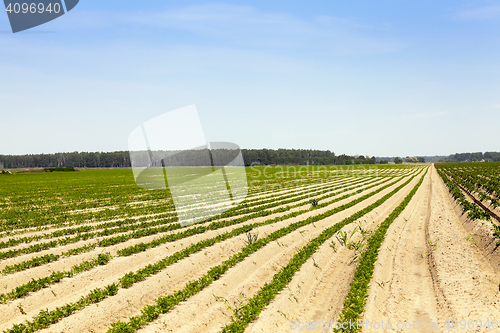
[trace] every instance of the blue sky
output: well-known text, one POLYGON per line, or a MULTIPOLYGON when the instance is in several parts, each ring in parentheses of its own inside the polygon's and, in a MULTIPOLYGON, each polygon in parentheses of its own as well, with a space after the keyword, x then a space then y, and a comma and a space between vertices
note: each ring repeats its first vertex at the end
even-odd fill
POLYGON ((127 150, 128 135, 138 125, 163 113, 196 103, 208 141, 232 141, 244 148, 294 148, 331 150, 338 153, 384 156, 431 155, 475 151, 500 151, 500 1, 388 1, 233 1, 227 2, 127 0, 80 1, 79 5, 66 15, 39 27, 16 34, 11 33, 6 12, 0 15, 0 154, 49 153, 71 151, 104 151, 127 150))

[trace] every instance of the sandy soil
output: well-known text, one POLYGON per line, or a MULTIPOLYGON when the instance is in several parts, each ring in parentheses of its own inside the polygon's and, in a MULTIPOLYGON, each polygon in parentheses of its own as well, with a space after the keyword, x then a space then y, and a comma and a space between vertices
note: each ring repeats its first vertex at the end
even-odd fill
MULTIPOLYGON (((234 301, 241 291, 248 298, 269 281, 279 268, 286 264, 298 248, 321 233, 324 229, 372 203, 406 180, 396 184, 371 198, 331 217, 302 228, 263 248, 232 269, 221 279, 147 327, 145 331, 204 332, 215 331, 230 321, 225 305, 215 300, 214 294, 234 301), (197 320, 192 320, 194 314, 197 320)), ((110 323, 138 314, 145 305, 152 304, 158 296, 170 294, 182 288, 187 281, 198 278, 207 272, 210 267, 219 264, 244 246, 243 235, 224 241, 182 260, 159 273, 127 289, 120 289, 117 295, 90 306, 48 328, 45 332, 94 332, 105 331, 110 323)), ((0 305, 0 331, 32 317, 42 311, 76 301, 91 290, 115 282, 126 273, 140 269, 194 243, 240 226, 265 220, 289 213, 289 211, 250 220, 241 224, 209 232, 159 246, 129 257, 115 257, 106 266, 100 266, 17 300, 0 305), (22 315, 20 308, 28 314, 22 315)), ((306 264, 307 269, 300 272, 309 283, 304 301, 301 305, 304 316, 316 316, 315 312, 307 312, 307 304, 320 313, 332 315, 331 309, 323 311, 332 297, 339 294, 326 293, 321 302, 314 303, 311 292, 318 293, 323 287, 338 284, 337 279, 343 279, 342 286, 347 287, 351 273, 345 273, 356 266, 347 264, 353 254, 337 244, 338 253, 333 256, 340 259, 332 261, 332 248, 326 244, 314 257, 320 269, 310 260, 306 264), (311 264, 316 273, 311 276, 311 264)), ((6 292, 28 281, 49 275, 53 271, 68 269, 73 265, 93 257, 105 249, 96 247, 96 250, 25 271, 0 277, 0 292, 6 292)), ((368 193, 364 192, 323 208, 308 212, 297 217, 259 228, 259 236, 264 237, 270 233, 291 223, 342 205, 368 193)), ((366 218, 366 228, 373 228, 384 219, 410 189, 410 184, 366 218)), ((49 253, 57 253, 98 240, 94 239, 1 261, 0 268, 37 256, 49 253)), ((104 250, 112 254, 125 247, 159 238, 168 232, 123 242, 104 250)), ((392 179, 380 178, 369 192, 374 191, 392 179)), ((342 196, 367 186, 365 181, 353 189, 339 194, 342 196)), ((325 188, 325 182, 308 187, 308 189, 325 188)), ((415 171, 406 169, 398 173, 406 175, 415 171)), ((270 326, 263 326, 269 331, 274 331, 270 326)), ((264 323, 274 323, 272 318, 264 323)), ((304 205, 308 205, 308 200, 303 200, 304 205)), ((343 178, 337 183, 342 186, 343 178)), ((367 183, 374 180, 366 178, 367 183)), ((292 210, 300 210, 303 206, 292 210)))
MULTIPOLYGON (((230 312, 224 304, 216 301, 214 295, 223 297, 232 303, 238 300, 242 292, 246 297, 250 297, 262 287, 264 283, 271 281, 275 273, 290 260, 296 250, 305 245, 307 241, 317 236, 326 228, 374 202, 398 185, 394 185, 371 198, 349 209, 316 223, 316 228, 309 226, 300 229, 280 239, 279 243, 275 242, 258 251, 232 269, 219 280, 186 302, 178 306, 170 312, 162 316, 142 331, 147 332, 217 332, 221 327, 230 322, 230 312), (303 229, 308 231, 303 235, 299 232, 303 229)), ((364 217, 370 224, 375 225, 372 221, 379 221, 382 216, 388 215, 401 199, 401 191, 369 216, 364 217)), ((332 249, 326 243, 320 252, 314 257, 320 267, 331 268, 332 249)), ((310 260, 305 268, 301 269, 302 277, 306 276, 305 282, 306 288, 310 288, 321 270, 308 267, 314 265, 314 261, 310 260)), ((283 298, 288 304, 279 305, 277 309, 286 315, 292 314, 297 308, 297 304, 284 291, 279 297, 283 298)), ((346 285, 349 279, 344 269, 353 254, 346 250, 337 253, 342 256, 341 262, 342 268, 340 276, 345 276, 346 285)), ((279 331, 274 322, 276 318, 264 322, 264 332, 275 332, 279 331)), ((333 276, 329 268, 323 276, 322 282, 331 286, 337 276, 333 276)), ((325 310, 325 303, 310 305, 307 301, 303 303, 305 308, 310 307, 320 311, 325 310)), ((320 286, 315 286, 315 293, 320 286)), ((354 269, 355 265, 348 267, 354 269)), ((310 296, 311 293, 304 292, 310 296)))
MULTIPOLYGON (((68 250, 92 243, 103 238, 101 237, 54 248, 35 253, 25 255, 21 255, 16 257, 3 260, 0 263, 0 270, 4 268, 7 265, 12 265, 36 257, 51 253, 54 254, 59 254, 68 250)), ((108 251, 113 255, 120 249, 142 242, 150 241, 171 233, 173 232, 167 232, 140 238, 142 239, 132 239, 126 242, 111 246, 105 250, 108 251)), ((242 225, 264 221, 264 220, 287 214, 305 208, 300 206, 285 212, 272 214, 268 216, 264 217, 255 218, 238 225, 242 225)), ((29 274, 24 274, 18 284, 27 283, 22 281, 28 281, 32 278, 35 278, 46 275, 40 275, 36 273, 27 273, 29 274)), ((63 264, 53 263, 50 269, 57 271, 69 266, 63 264)), ((339 195, 349 194, 356 190, 367 187, 363 183, 359 183, 356 188, 354 188, 339 195)), ((27 246, 26 244, 19 244, 19 245, 2 250, 6 251, 10 249, 23 248, 27 246)), ((49 240, 40 240, 29 244, 28 246, 42 242, 45 242, 49 240)), ((103 249, 98 247, 93 253, 94 256, 103 249)), ((309 200, 302 200, 296 203, 302 202, 305 205, 309 205, 309 200)), ((377 183, 382 183, 388 179, 382 179, 377 183)), ((327 202, 336 198, 334 197, 327 199, 327 202)), ((115 237, 121 234, 116 234, 108 237, 115 237)), ((196 225, 207 225, 209 222, 196 225)), ((3 281, 0 276, 0 287, 3 281)), ((320 212, 330 208, 322 208, 320 212)), ((88 258, 87 254, 80 257, 88 258)), ((227 230, 235 227, 228 227, 227 230)), ((379 186, 374 187, 378 188, 379 186)))
MULTIPOLYGON (((414 329, 418 328, 418 323, 422 323, 421 332, 446 332, 455 330, 444 327, 447 320, 473 320, 480 319, 484 322, 500 318, 499 287, 499 277, 481 249, 465 239, 471 234, 455 212, 446 187, 433 167, 429 175, 410 204, 398 219, 390 226, 386 239, 381 248, 370 288, 364 319, 372 324, 384 322, 387 328, 387 322, 401 327, 405 324, 414 329), (436 321, 439 329, 430 329, 436 327, 436 321)), ((401 332, 410 330, 400 329, 378 329, 377 332, 401 332)), ((364 327, 363 332, 373 332, 369 325, 364 327)), ((466 328, 460 332, 478 331, 466 328)))
MULTIPOLYGON (((331 240, 324 243, 316 253, 309 259, 295 276, 287 288, 281 292, 271 304, 262 312, 257 321, 249 325, 248 332, 295 332, 291 325, 291 319, 300 322, 319 322, 335 318, 342 308, 344 298, 348 291, 356 266, 356 261, 352 260, 357 253, 341 245, 334 236, 331 240), (329 241, 335 242, 336 253, 331 246, 329 241)), ((400 203, 416 184, 420 178, 418 176, 407 186, 379 207, 359 219, 359 221, 363 221, 363 229, 374 230, 400 203)), ((342 229, 350 233, 357 225, 351 224, 342 229)), ((356 241, 362 237, 359 231, 352 240, 356 241)))
MULTIPOLYGON (((179 250, 186 247, 193 242, 212 237, 219 233, 233 229, 229 227, 172 243, 126 258, 119 258, 112 260, 109 264, 78 275, 70 279, 65 279, 60 283, 51 287, 32 294, 22 299, 11 302, 5 305, 1 305, 1 313, 0 322, 4 324, 0 328, 7 328, 13 323, 21 322, 26 316, 21 315, 17 305, 21 305, 30 317, 42 309, 53 308, 78 299, 82 295, 97 287, 101 287, 116 281, 122 275, 132 270, 136 270, 167 255, 171 252, 179 250)), ((66 268, 77 261, 77 257, 23 272, 17 273, 0 279, 0 285, 8 285, 7 291, 20 284, 25 283, 33 278, 49 275, 51 270, 66 268)), ((136 293, 141 287, 132 288, 137 295, 127 296, 130 290, 120 290, 126 296, 120 297, 113 297, 113 302, 123 302, 126 308, 139 309, 148 301, 155 298, 159 295, 170 290, 158 289, 158 282, 151 278, 149 289, 156 290, 147 294, 145 301, 137 300, 138 296, 143 297, 143 292, 136 293)), ((214 261, 207 260, 205 255, 200 254, 200 265, 195 265, 192 277, 196 277, 203 270, 214 265, 214 261)), ((366 193, 362 193, 319 210, 302 215, 300 219, 343 204, 366 193)), ((292 219, 270 226, 263 227, 260 234, 265 234, 273 231, 292 222, 292 219)), ((170 288, 180 288, 189 274, 183 276, 180 272, 178 284, 170 284, 162 280, 164 284, 170 288)), ((218 244, 222 247, 226 243, 233 243, 232 251, 238 250, 242 243, 241 238, 218 244)), ((115 305, 108 307, 112 314, 120 314, 119 318, 128 317, 128 309, 124 312, 118 311, 115 305)), ((212 254, 217 263, 229 254, 225 252, 218 256, 216 250, 211 249, 207 252, 212 254)), ((90 326, 94 325, 105 327, 98 323, 80 319, 78 321, 90 326)), ((78 315, 67 318, 72 322, 67 326, 62 322, 63 327, 72 327, 74 320, 78 315)), ((78 257, 82 259, 98 253, 98 250, 78 257)), ((132 240, 132 243, 142 242, 154 237, 145 237, 138 240, 132 240)), ((117 245, 121 248, 132 244, 128 242, 117 245)), ((88 312, 94 307, 102 310, 103 306, 90 306, 88 312)), ((253 223, 266 217, 252 220, 245 223, 253 223)), ((55 325, 55 330, 57 333, 61 326, 55 325)), ((111 246, 108 250, 113 253, 115 248, 111 246)), ((185 260, 180 269, 185 270, 185 260)), ((108 317, 96 316, 100 320, 108 317)), ((109 318, 104 323, 109 324, 109 318)))
MULTIPOLYGON (((277 192, 273 195, 258 199, 252 198, 251 202, 272 199, 280 201, 282 197, 292 194, 302 195, 311 190, 316 190, 328 188, 328 187, 333 188, 345 186, 355 181, 359 181, 359 179, 347 178, 341 178, 334 181, 326 183, 316 184, 293 190, 294 191, 286 190, 288 191, 277 192)), ((19 236, 6 236, 0 237, 0 242, 7 241, 10 239, 42 235, 46 235, 59 230, 69 228, 76 228, 80 225, 70 225, 68 226, 61 226, 61 227, 45 229, 41 231, 33 231, 25 233, 19 236)), ((144 215, 129 217, 129 219, 133 219, 138 220, 138 219, 148 217, 148 222, 160 220, 163 218, 158 219, 154 217, 161 215, 166 213, 162 213, 144 215)), ((112 219, 104 221, 89 222, 81 223, 87 226, 95 226, 111 222, 121 221, 123 218, 118 219, 112 219)), ((26 247, 26 243, 21 243, 18 245, 3 249, 0 249, 0 251, 5 251, 11 249, 21 248, 26 247)), ((40 240, 27 243, 30 245, 46 242, 54 238, 45 238, 40 240)), ((305 199, 294 203, 307 202, 311 199, 305 199)), ((258 207, 260 205, 253 205, 252 208, 258 207)), ((76 235, 69 235, 66 237, 71 237, 76 235)), ((241 214, 240 216, 244 216, 248 214, 241 214)), ((363 181, 366 182, 370 180, 366 179, 363 181)), ((314 196, 310 197, 314 199, 314 196)))

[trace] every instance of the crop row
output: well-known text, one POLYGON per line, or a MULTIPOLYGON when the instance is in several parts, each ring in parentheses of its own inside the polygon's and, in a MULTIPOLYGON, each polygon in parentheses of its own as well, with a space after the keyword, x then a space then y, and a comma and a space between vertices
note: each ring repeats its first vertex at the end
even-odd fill
MULTIPOLYGON (((155 247, 162 244, 184 238, 192 235, 204 233, 204 232, 234 225, 256 218, 284 212, 296 207, 305 205, 300 203, 295 205, 282 207, 272 210, 265 210, 261 211, 235 219, 218 221, 213 222, 208 225, 195 226, 178 233, 166 235, 160 238, 154 240, 148 243, 141 243, 118 251, 119 255, 124 256, 143 251, 149 248, 155 247)), ((129 234, 105 239, 100 242, 100 246, 104 247, 114 245, 118 243, 124 242, 132 238, 140 238, 144 236, 156 234, 162 232, 180 229, 183 228, 179 225, 175 224, 167 227, 156 228, 147 230, 147 235, 145 232, 129 234)), ((333 196, 338 195, 339 192, 333 192, 333 193, 323 196, 322 199, 333 196)), ((318 207, 323 207, 341 199, 336 199, 332 201, 323 203, 323 205, 318 207)), ((307 212, 309 208, 300 211, 303 213, 307 212)), ((349 189, 345 189, 342 192, 349 189)))
POLYGON ((496 196, 498 195, 499 189, 496 185, 491 185, 491 181, 486 181, 486 178, 481 177, 477 174, 475 175, 467 172, 449 168, 445 170, 455 181, 460 183, 463 186, 471 193, 477 193, 481 201, 490 201, 490 204, 495 208, 500 206, 500 202, 496 196), (483 192, 483 189, 485 189, 487 193, 483 192))
MULTIPOLYGON (((261 217, 284 212, 302 204, 294 206, 288 206, 268 211, 262 211, 231 220, 213 222, 206 226, 193 227, 177 234, 168 235, 152 241, 148 243, 140 243, 134 246, 128 247, 119 251, 118 254, 124 256, 143 251, 149 248, 155 247, 164 243, 169 242, 196 234, 202 233, 208 230, 214 230, 244 222, 254 218, 261 217)), ((105 247, 115 245, 129 240, 133 238, 139 238, 159 233, 181 229, 181 226, 177 224, 170 224, 168 225, 156 228, 143 229, 132 233, 114 237, 106 238, 91 245, 85 245, 81 247, 84 251, 78 251, 79 248, 72 250, 79 253, 93 250, 96 246, 105 247)), ((0 252, 0 256, 11 257, 15 256, 16 254, 36 252, 47 249, 56 241, 47 243, 34 245, 28 248, 20 249, 14 251, 0 252)), ((20 263, 7 270, 12 271, 18 271, 37 266, 42 263, 43 259, 34 258, 24 262, 20 263)), ((320 204, 317 208, 320 208, 346 198, 361 192, 357 192, 346 195, 338 199, 320 204)), ((319 199, 324 199, 331 196, 337 195, 342 192, 352 189, 349 186, 342 191, 323 196, 319 199)), ((51 258, 45 257, 46 262, 58 260, 53 257, 51 258)), ((377 183, 361 190, 365 190, 378 185, 377 183)), ((300 212, 305 213, 309 209, 305 209, 300 212)))
POLYGON ((60 254, 49 254, 38 257, 33 258, 13 265, 6 265, 4 269, 2 270, 1 274, 7 274, 21 271, 46 264, 52 262, 59 260, 61 258, 76 255, 94 250, 98 245, 96 242, 91 244, 85 245, 77 248, 71 249, 60 254))
POLYGON ((57 283, 66 277, 71 277, 77 274, 91 269, 97 266, 107 264, 111 259, 111 255, 108 253, 102 253, 95 258, 73 266, 69 271, 59 271, 53 272, 50 276, 37 279, 33 279, 29 282, 15 288, 10 292, 6 294, 0 294, 0 302, 4 303, 9 300, 13 300, 24 296, 31 292, 34 292, 47 287, 50 285, 57 283))
MULTIPOLYGON (((138 188, 134 183, 129 170, 118 170, 102 171, 95 170, 68 175, 29 175, 13 177, 9 180, 2 180, 6 186, 2 188, 2 195, 4 199, 0 198, 2 209, 0 213, 0 231, 13 231, 35 227, 60 227, 84 223, 88 221, 98 221, 168 212, 173 213, 173 203, 168 191, 150 191, 138 188)), ((265 179, 266 184, 275 184, 279 187, 285 186, 287 181, 299 181, 299 185, 315 183, 321 183, 324 179, 306 178, 300 178, 294 179, 286 178, 284 179, 265 179)), ((356 171, 342 172, 343 176, 356 175, 356 171)))
MULTIPOLYGON (((334 214, 337 208, 289 225, 272 233, 265 238, 259 240, 245 247, 241 251, 222 263, 210 269, 207 274, 197 280, 188 282, 184 288, 172 295, 158 298, 155 305, 149 305, 143 308, 140 315, 131 318, 127 323, 119 321, 111 326, 107 333, 116 333, 133 332, 157 318, 160 314, 165 313, 181 302, 185 301, 190 297, 220 278, 223 274, 247 257, 270 242, 275 240, 301 227, 328 217, 334 214)), ((242 307, 237 316, 232 323, 224 328, 222 332, 242 332, 248 323, 258 315, 264 306, 268 304, 279 291, 283 289, 303 263, 324 242, 344 226, 354 221, 380 205, 410 182, 414 176, 385 196, 366 208, 361 210, 324 231, 310 242, 293 256, 288 265, 283 268, 274 277, 271 283, 264 286, 255 296, 250 299, 248 304, 242 307)), ((369 194, 346 205, 353 206, 351 204, 374 194, 369 194)))
POLYGON ((108 219, 112 217, 125 216, 135 216, 155 212, 173 211, 173 203, 167 191, 150 191, 138 188, 135 184, 130 170, 110 170, 108 171, 87 171, 76 174, 59 176, 55 175, 29 175, 16 177, 6 180, 7 184, 2 190, 2 195, 10 200, 7 201, 0 199, 4 207, 0 215, 0 229, 27 228, 35 226, 54 225, 60 225, 71 220, 83 221, 108 219), (142 202, 147 203, 146 208, 129 203, 142 202))
MULTIPOLYGON (((464 167, 464 165, 452 164, 440 165, 439 168, 448 172, 459 176, 466 182, 485 190, 494 198, 500 198, 500 184, 499 163, 487 163, 487 165, 479 167, 464 167)), ((469 185, 463 184, 467 187, 469 185)))
MULTIPOLYGON (((353 281, 350 285, 349 291, 344 301, 343 309, 337 321, 342 323, 353 322, 357 322, 364 310, 368 296, 369 284, 372 278, 380 247, 384 240, 388 229, 392 223, 403 211, 407 206, 421 185, 427 172, 427 170, 417 184, 396 209, 394 209, 391 213, 381 224, 374 233, 368 240, 368 244, 366 250, 361 254, 361 258, 358 266, 355 272, 353 281)), ((351 328, 343 329, 336 328, 335 331, 340 332, 340 331, 353 333, 359 331, 356 324, 356 328, 351 328)))
POLYGON ((90 238, 106 236, 110 235, 144 228, 148 228, 177 221, 177 216, 160 220, 155 220, 148 222, 143 221, 139 222, 133 219, 129 219, 118 221, 105 223, 93 226, 83 226, 76 228, 58 230, 48 234, 37 235, 19 238, 13 238, 3 242, 0 242, 0 249, 1 249, 17 245, 23 243, 29 243, 43 239, 57 238, 63 236, 76 234, 79 236, 72 238, 66 238, 64 245, 81 240, 84 234, 88 234, 90 238), (92 231, 105 229, 103 231, 93 232, 92 231))
MULTIPOLYGON (((48 234, 31 236, 27 237, 9 239, 8 241, 0 242, 0 249, 16 245, 22 243, 29 243, 36 240, 59 237, 65 235, 78 233, 79 235, 90 232, 94 230, 107 229, 103 231, 89 234, 89 238, 113 235, 111 234, 126 232, 139 229, 150 228, 154 226, 165 224, 177 221, 177 217, 173 217, 167 219, 157 220, 135 224, 136 220, 130 219, 105 223, 94 226, 81 226, 77 228, 73 228, 58 230, 48 234)), ((224 218, 260 211, 270 208, 302 200, 307 199, 309 195, 297 197, 284 201, 275 201, 271 203, 254 208, 240 208, 237 210, 232 210, 218 216, 215 218, 224 218)), ((335 189, 338 185, 319 191, 310 193, 310 195, 320 194, 329 192, 333 188, 335 189)), ((5 257, 16 256, 16 252, 12 252, 5 257)), ((83 238, 75 237, 72 240, 76 242, 83 238)), ((70 243, 72 239, 66 239, 66 244, 70 243)), ((45 249, 43 246, 39 248, 45 249)), ((0 258, 3 256, 0 253, 0 258)), ((215 220, 213 218, 209 220, 215 220)))
POLYGON ((220 332, 227 333, 244 332, 246 327, 252 320, 256 319, 264 307, 268 305, 280 291, 284 289, 293 278, 295 274, 301 267, 319 248, 324 243, 345 226, 357 220, 379 206, 405 186, 408 185, 415 176, 413 176, 406 182, 385 196, 369 206, 344 219, 340 222, 322 232, 319 236, 312 240, 297 253, 293 257, 288 264, 275 274, 272 281, 259 290, 237 314, 237 318, 223 328, 220 332))
MULTIPOLYGON (((217 237, 194 244, 184 250, 179 252, 174 256, 170 256, 160 261, 155 264, 151 264, 140 270, 135 273, 131 272, 124 276, 121 281, 121 286, 128 287, 133 283, 144 280, 147 277, 158 272, 174 262, 172 258, 176 258, 182 254, 182 258, 199 251, 206 247, 235 236, 240 235, 256 228, 282 221, 301 215, 301 212, 294 212, 292 213, 262 222, 255 223, 241 227, 217 236, 217 237)), ((395 183, 395 182, 357 199, 338 207, 325 212, 325 216, 329 216, 353 206, 358 203, 376 194, 395 183)), ((312 208, 309 210, 316 209, 318 208, 312 208)))
MULTIPOLYGON (((22 332, 27 329, 31 330, 32 327, 37 327, 39 329, 44 327, 39 326, 41 322, 45 322, 45 327, 56 322, 62 318, 68 316, 74 312, 73 309, 81 309, 78 303, 72 303, 62 307, 57 308, 51 311, 42 312, 35 317, 34 321, 28 321, 25 323, 14 326, 11 330, 5 332, 22 332), (72 311, 61 311, 66 308, 70 309, 72 311), (45 320, 40 319, 43 316, 45 320)), ((304 225, 315 221, 321 219, 334 213, 333 211, 339 211, 340 207, 338 208, 302 221, 304 225)), ((130 278, 131 280, 130 272, 122 278, 124 285, 129 286, 131 285, 130 278)), ((297 228, 302 225, 294 224, 282 229, 280 229, 283 233, 285 229, 291 232, 293 228, 297 228)), ((114 290, 120 287, 116 284, 112 284, 100 290, 100 291, 104 291, 108 289, 108 287, 114 290)), ((178 256, 182 257, 189 254, 189 250, 185 249, 181 254, 175 254, 172 256, 178 256)), ((375 194, 371 193, 354 201, 359 202, 375 194)), ((137 277, 133 279, 140 279, 144 278, 144 271, 142 271, 139 278, 137 277)), ((201 249, 191 246, 191 251, 198 251, 201 249)), ((354 203, 341 206, 345 209, 354 203)), ((205 245, 209 247, 209 243, 201 243, 205 245)), ((81 299, 87 299, 90 295, 90 294, 85 297, 81 299)), ((240 228, 241 232, 245 232, 245 230, 240 228)), ((259 241, 253 244, 260 244, 259 241)), ((374 193, 382 190, 381 188, 374 193)), ((277 232, 272 235, 277 235, 277 232)), ((154 269, 150 272, 153 273, 154 269)), ((211 270, 212 273, 215 270, 211 270)))
MULTIPOLYGON (((165 243, 170 242, 196 234, 200 234, 204 232, 238 224, 257 217, 267 216, 276 213, 283 212, 292 208, 293 206, 287 209, 281 208, 264 215, 248 215, 235 220, 214 222, 207 226, 200 226, 185 230, 185 231, 177 234, 167 235, 147 243, 140 243, 123 249, 116 252, 121 256, 125 256, 144 251, 149 248, 155 247, 165 243)), ((379 185, 378 183, 372 185, 330 201, 321 203, 313 208, 317 209, 325 207, 339 201, 343 200, 379 185)), ((309 208, 297 211, 269 220, 272 223, 303 214, 309 211, 311 209, 309 208)), ((378 191, 382 190, 400 181, 400 178, 398 180, 382 187, 378 191)), ((337 194, 349 190, 345 189, 337 194)))
POLYGON ((78 302, 70 303, 51 311, 45 309, 35 316, 31 321, 27 321, 24 323, 16 324, 11 328, 3 332, 6 333, 22 333, 35 332, 45 328, 57 322, 62 318, 67 317, 76 312, 92 304, 95 304, 110 296, 116 295, 119 287, 115 284, 111 284, 103 288, 97 288, 93 290, 86 296, 82 296, 78 302))
POLYGON ((437 169, 438 173, 441 177, 448 188, 454 199, 458 201, 462 208, 463 213, 467 213, 469 217, 473 220, 480 219, 489 220, 491 215, 487 212, 481 209, 475 204, 468 201, 464 194, 456 183, 448 178, 440 169, 437 169))
MULTIPOLYGON (((136 273, 130 273, 125 275, 121 280, 121 285, 127 287, 131 285, 131 280, 134 283, 143 279, 151 274, 158 272, 174 262, 206 247, 229 238, 237 236, 255 228, 285 220, 302 214, 312 209, 318 209, 319 206, 302 211, 295 212, 279 217, 261 222, 248 225, 238 228, 220 235, 214 238, 199 242, 187 248, 152 265, 151 264, 136 273)), ((137 252, 144 251, 148 248, 162 244, 166 242, 171 242, 196 234, 200 234, 209 230, 204 227, 200 227, 193 229, 189 229, 182 233, 170 235, 146 244, 140 244, 126 248, 117 253, 122 256, 127 256, 137 252)), ((396 183, 396 181, 362 197, 333 210, 336 212, 347 208, 371 196, 396 183)), ((51 276, 39 279, 45 287, 51 284, 59 282, 64 275, 53 273, 53 277, 51 276)), ((338 201, 346 198, 345 196, 335 200, 338 201)), ((77 274, 72 269, 72 275, 77 274)), ((108 262, 100 263, 102 266, 108 262)), ((26 289, 26 287, 20 287, 26 289)))

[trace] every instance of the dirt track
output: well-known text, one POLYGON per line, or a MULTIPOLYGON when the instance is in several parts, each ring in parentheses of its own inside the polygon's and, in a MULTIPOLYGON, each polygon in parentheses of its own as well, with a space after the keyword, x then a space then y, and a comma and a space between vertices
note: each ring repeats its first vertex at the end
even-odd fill
MULTIPOLYGON (((395 328, 398 322, 405 323, 415 331, 418 327, 417 323, 423 323, 420 332, 437 332, 458 331, 444 327, 447 320, 474 320, 481 319, 483 323, 487 320, 500 319, 499 286, 499 277, 481 249, 465 239, 472 234, 466 229, 454 210, 454 205, 450 200, 447 189, 433 166, 424 182, 412 201, 401 215, 394 222, 389 229, 385 240, 381 248, 371 284, 364 319, 373 324, 384 322, 386 328, 389 321, 395 328), (438 319, 439 329, 429 329, 429 321, 435 324, 438 319)), ((409 329, 377 329, 364 326, 363 332, 397 332, 410 331, 409 329)), ((466 328, 461 330, 459 325, 460 332, 476 332, 479 330, 466 328)))

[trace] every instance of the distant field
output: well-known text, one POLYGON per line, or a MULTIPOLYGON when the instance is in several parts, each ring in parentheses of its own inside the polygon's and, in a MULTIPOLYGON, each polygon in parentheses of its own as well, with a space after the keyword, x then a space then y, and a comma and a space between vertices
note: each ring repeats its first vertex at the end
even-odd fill
POLYGON ((364 319, 375 321, 422 320, 466 315, 458 305, 460 296, 484 319, 500 315, 491 300, 476 295, 479 282, 482 290, 498 289, 495 269, 488 270, 492 261, 476 255, 489 247, 495 236, 487 213, 467 219, 467 214, 476 210, 470 206, 462 218, 438 171, 462 205, 466 201, 475 206, 473 196, 496 212, 499 192, 486 186, 498 180, 498 164, 485 169, 462 165, 428 165, 247 167, 249 195, 239 206, 207 221, 183 228, 179 225, 170 192, 163 190, 145 190, 136 186, 131 169, 83 170, 76 172, 30 173, 0 176, 0 329, 9 332, 43 331, 48 332, 287 332, 315 322, 364 319), (461 198, 451 181, 459 182, 466 192, 461 198), (457 279, 461 280, 459 289, 453 287, 457 279))

